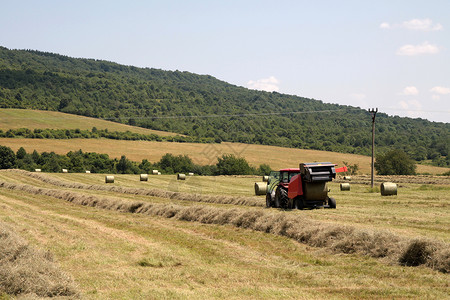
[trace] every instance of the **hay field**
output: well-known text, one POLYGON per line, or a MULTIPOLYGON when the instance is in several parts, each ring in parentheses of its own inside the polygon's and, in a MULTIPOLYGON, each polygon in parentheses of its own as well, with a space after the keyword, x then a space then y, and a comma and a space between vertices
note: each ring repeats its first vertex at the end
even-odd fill
POLYGON ((149 182, 139 182, 139 175, 115 175, 117 181, 109 186, 103 183, 104 175, 92 174, 39 174, 17 171, 0 171, 0 221, 10 226, 33 246, 44 251, 50 251, 63 272, 71 275, 82 297, 92 299, 130 298, 175 299, 225 298, 238 299, 275 298, 316 299, 349 299, 424 298, 443 299, 448 297, 449 274, 438 270, 449 268, 450 184, 443 182, 439 184, 401 183, 398 196, 382 197, 376 193, 369 193, 366 184, 353 184, 350 192, 339 192, 337 181, 330 185, 331 193, 337 200, 337 210, 287 211, 250 206, 246 203, 226 204, 219 202, 227 197, 251 199, 264 203, 264 198, 252 196, 252 183, 259 178, 243 177, 191 177, 184 181, 176 181, 174 176, 150 176, 149 182), (423 265, 416 267, 402 266, 401 261, 412 263, 416 249, 421 249, 431 256, 423 265), (167 192, 153 196, 142 193, 156 189, 167 192), (211 202, 196 201, 203 198, 211 198, 211 202))
MULTIPOLYGON (((370 157, 359 155, 313 150, 286 148, 271 146, 234 143, 209 144, 161 142, 151 141, 134 141, 99 139, 72 139, 64 140, 42 139, 24 139, 0 138, 0 145, 11 147, 15 152, 22 146, 29 152, 36 150, 40 152, 45 151, 49 152, 53 151, 59 154, 65 154, 70 151, 76 151, 80 149, 86 152, 106 153, 113 158, 118 158, 122 155, 126 155, 128 159, 135 161, 146 159, 152 162, 158 162, 164 154, 169 153, 176 155, 188 155, 197 164, 203 165, 217 163, 217 157, 226 154, 233 154, 244 157, 250 164, 256 167, 264 163, 268 164, 274 169, 297 167, 300 162, 329 161, 342 165, 342 161, 346 161, 352 164, 359 164, 361 174, 370 174, 370 157)), ((422 165, 418 165, 417 172, 422 173, 441 174, 450 170, 450 168, 444 168, 422 165)))
POLYGON ((99 119, 81 116, 52 111, 48 111, 17 109, 0 109, 0 129, 4 130, 24 128, 32 129, 72 129, 91 130, 94 126, 98 129, 107 129, 111 131, 125 132, 126 131, 143 134, 155 134, 163 136, 172 136, 177 135, 174 133, 147 129, 103 120, 99 119))
MULTIPOLYGON (((330 161, 341 165, 343 160, 353 164, 359 164, 360 172, 365 173, 370 173, 370 157, 367 156, 323 151, 286 148, 270 146, 235 143, 207 144, 133 141, 122 141, 99 139, 44 140, 32 139, 14 139, 0 138, 0 144, 10 147, 16 151, 22 146, 28 151, 48 152, 53 151, 59 154, 65 154, 70 151, 76 151, 80 149, 87 152, 105 153, 114 158, 118 158, 122 155, 126 155, 130 159, 136 161, 147 159, 152 162, 159 161, 164 154, 171 153, 175 155, 186 154, 190 156, 195 163, 203 165, 217 163, 216 157, 226 154, 232 154, 245 157, 251 165, 258 166, 264 163, 268 164, 274 169, 290 167, 298 167, 299 162, 330 161)), ((0 109, 0 130, 24 128, 33 129, 38 128, 91 130, 94 125, 98 129, 107 129, 111 131, 129 131, 144 134, 155 134, 163 136, 176 135, 175 133, 146 129, 97 119, 58 112, 33 110, 13 109, 0 109)), ((432 166, 418 165, 417 172, 422 173, 439 174, 449 171, 450 168, 441 168, 432 166)))

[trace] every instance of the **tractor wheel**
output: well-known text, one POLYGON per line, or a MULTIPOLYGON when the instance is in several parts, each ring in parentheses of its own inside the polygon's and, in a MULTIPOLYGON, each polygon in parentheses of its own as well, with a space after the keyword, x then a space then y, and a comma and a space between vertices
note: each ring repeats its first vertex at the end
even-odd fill
POLYGON ((266 195, 266 207, 269 208, 273 206, 271 196, 268 192, 266 195))
POLYGON ((330 197, 329 199, 328 197, 328 204, 330 208, 335 209, 336 209, 336 201, 335 199, 330 197))
POLYGON ((288 198, 288 193, 286 189, 280 186, 280 187, 277 188, 275 196, 275 200, 277 207, 281 208, 288 209, 292 208, 292 200, 288 198))

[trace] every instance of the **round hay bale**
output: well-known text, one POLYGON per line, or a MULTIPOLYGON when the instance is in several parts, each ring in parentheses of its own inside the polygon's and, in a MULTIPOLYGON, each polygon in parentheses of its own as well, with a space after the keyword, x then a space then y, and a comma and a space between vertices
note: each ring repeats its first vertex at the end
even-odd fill
POLYGON ((62 173, 68 173, 68 170, 66 169, 62 169, 62 173))
POLYGON ((263 176, 262 179, 263 182, 268 182, 269 178, 269 176, 263 176))
POLYGON ((35 172, 41 172, 41 169, 35 169, 35 172))
POLYGON ((396 183, 388 182, 383 182, 380 187, 382 197, 383 196, 397 195, 397 185, 396 183))
POLYGON ((352 181, 351 180, 351 176, 344 176, 344 180, 352 181))
POLYGON ((92 172, 89 170, 84 171, 88 174, 90 174, 92 172))
POLYGON ((148 181, 148 174, 140 174, 140 181, 148 181))
POLYGON ((265 182, 255 182, 254 187, 255 191, 255 195, 265 195, 267 191, 267 183, 265 182))
POLYGON ((177 180, 185 180, 186 179, 186 175, 184 174, 179 173, 177 176, 177 180))
POLYGON ((312 201, 318 201, 327 199, 327 195, 328 191, 327 189, 326 182, 306 182, 304 186, 304 197, 309 200, 312 201))
POLYGON ((350 191, 350 184, 348 183, 341 183, 340 186, 340 190, 343 191, 350 191))
POLYGON ((188 176, 194 176, 194 173, 190 172, 189 174, 188 172, 188 176))
POLYGON ((158 173, 158 170, 152 170, 152 175, 158 175, 159 171, 158 173))
POLYGON ((158 172, 157 175, 161 175, 161 172, 158 172))
POLYGON ((108 175, 110 176, 105 176, 105 183, 114 183, 114 176, 108 175))

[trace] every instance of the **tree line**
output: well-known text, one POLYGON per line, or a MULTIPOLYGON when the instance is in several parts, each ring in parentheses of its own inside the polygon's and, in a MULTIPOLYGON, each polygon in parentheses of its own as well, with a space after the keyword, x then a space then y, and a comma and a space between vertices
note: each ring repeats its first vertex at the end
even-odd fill
POLYGON ((262 164, 257 168, 249 165, 245 158, 237 157, 232 154, 226 154, 218 157, 216 165, 196 165, 188 155, 180 155, 176 156, 169 153, 165 154, 158 162, 152 163, 145 159, 140 162, 131 161, 124 155, 119 159, 115 158, 111 158, 106 154, 100 154, 93 152, 71 151, 64 155, 57 154, 54 152, 45 152, 39 153, 35 150, 31 153, 27 153, 23 147, 19 148, 16 154, 10 147, 4 146, 0 146, 0 169, 8 169, 15 168, 33 171, 40 169, 45 172, 52 172, 61 173, 62 169, 66 169, 70 172, 83 173, 87 170, 93 173, 126 174, 141 174, 143 173, 150 174, 155 168, 164 174, 187 173, 192 172, 199 175, 268 175, 271 170, 270 166, 262 164))
POLYGON ((186 136, 177 135, 173 136, 162 136, 155 134, 144 134, 127 131, 123 132, 115 131, 110 131, 107 129, 98 129, 94 126, 91 130, 69 129, 35 129, 31 130, 26 128, 12 129, 6 131, 0 130, 0 138, 14 138, 18 137, 22 138, 43 139, 71 139, 75 138, 94 139, 102 138, 118 140, 134 140, 168 142, 191 143, 212 143, 217 142, 212 138, 206 138, 186 136))

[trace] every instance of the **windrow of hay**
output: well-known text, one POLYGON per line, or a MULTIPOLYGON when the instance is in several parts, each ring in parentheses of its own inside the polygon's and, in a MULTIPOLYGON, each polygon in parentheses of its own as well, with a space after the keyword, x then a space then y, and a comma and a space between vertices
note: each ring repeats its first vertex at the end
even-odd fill
MULTIPOLYGON (((450 176, 423 175, 377 175, 374 177, 374 181, 376 184, 380 184, 384 182, 406 183, 423 184, 427 184, 450 185, 450 176)), ((355 184, 360 184, 371 185, 371 175, 353 175, 350 180, 355 184)), ((336 180, 332 180, 338 184, 349 181, 345 179, 346 176, 337 176, 336 180)))
POLYGON ((61 180, 53 178, 45 174, 40 173, 40 174, 30 172, 23 170, 15 170, 12 169, 8 170, 2 170, 2 171, 19 173, 52 185, 68 188, 79 189, 93 190, 108 191, 125 194, 129 194, 147 196, 151 196, 176 200, 211 203, 238 205, 242 205, 256 207, 265 207, 265 200, 250 197, 219 195, 212 195, 188 193, 175 192, 158 189, 153 189, 135 188, 115 186, 96 185, 92 185, 61 180))
POLYGON ((25 296, 26 295, 43 297, 74 298, 79 298, 79 294, 71 277, 60 270, 57 264, 54 262, 50 253, 41 251, 30 247, 26 241, 19 236, 8 226, 4 223, 0 222, 0 295, 4 294, 18 296, 25 296))
POLYGON ((51 189, 39 188, 29 185, 0 182, 0 188, 7 188, 13 190, 19 190, 33 194, 44 195, 68 201, 77 204, 124 212, 137 213, 154 216, 160 216, 179 220, 200 222, 207 224, 230 225, 270 233, 287 237, 311 246, 325 248, 335 253, 352 253, 370 256, 376 258, 382 258, 395 263, 409 266, 424 265, 445 273, 450 272, 450 245, 432 240, 421 240, 420 244, 414 239, 399 236, 387 231, 365 230, 354 227, 316 221, 300 215, 290 215, 274 211, 251 209, 253 210, 244 210, 236 208, 230 209, 202 206, 182 206, 170 204, 162 204, 134 201, 125 201, 81 194, 74 192, 51 189))

